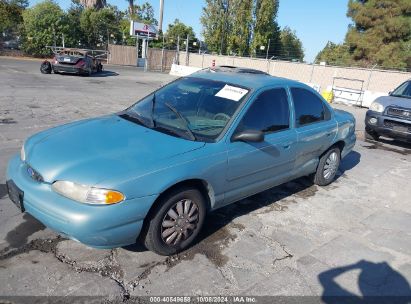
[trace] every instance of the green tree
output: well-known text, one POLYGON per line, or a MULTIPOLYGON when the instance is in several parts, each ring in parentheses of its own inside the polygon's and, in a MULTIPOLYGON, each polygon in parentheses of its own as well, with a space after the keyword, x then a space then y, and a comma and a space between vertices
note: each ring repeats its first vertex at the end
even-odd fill
POLYGON ((345 44, 336 44, 330 41, 326 45, 323 50, 318 53, 315 59, 315 63, 319 64, 321 62, 325 62, 330 65, 347 66, 352 64, 351 56, 349 50, 349 46, 345 44))
POLYGON ((296 32, 292 30, 287 26, 285 28, 281 30, 280 35, 281 46, 282 52, 281 51, 282 57, 283 58, 289 60, 298 60, 302 62, 304 58, 304 52, 301 40, 297 37, 296 32))
POLYGON ((80 19, 80 26, 84 35, 85 40, 89 48, 101 48, 107 45, 108 41, 111 43, 118 43, 122 41, 123 34, 121 31, 120 22, 122 19, 122 14, 113 6, 109 6, 99 10, 93 9, 83 9, 80 19))
POLYGON ((13 1, 0 0, 0 42, 3 38, 7 39, 11 39, 21 34, 21 29, 22 31, 21 25, 23 21, 22 14, 23 10, 28 6, 27 0, 11 0, 13 1))
POLYGON ((77 2, 73 1, 70 7, 64 17, 65 18, 64 27, 64 31, 65 47, 81 47, 86 45, 85 37, 83 31, 81 27, 80 22, 81 15, 84 9, 82 5, 77 2))
POLYGON ((158 25, 158 21, 157 20, 154 16, 154 9, 150 3, 146 2, 141 5, 134 5, 132 11, 133 13, 129 13, 131 12, 130 8, 128 11, 126 15, 129 19, 147 24, 151 24, 158 25))
POLYGON ((408 0, 350 0, 348 4, 348 9, 347 16, 353 19, 353 24, 349 28, 344 44, 336 45, 330 42, 317 56, 317 61, 326 61, 332 64, 338 64, 343 65, 354 64, 366 67, 376 65, 386 68, 411 69, 411 2, 408 0))
POLYGON ((203 36, 206 44, 209 51, 216 52, 225 53, 227 46, 226 42, 228 34, 230 30, 230 25, 232 24, 229 19, 231 15, 228 13, 230 10, 230 4, 229 0, 206 0, 206 5, 203 9, 203 12, 200 21, 203 27, 203 36))
POLYGON ((23 43, 23 50, 31 55, 45 56, 50 54, 50 50, 45 46, 51 46, 59 43, 59 37, 64 31, 65 14, 61 8, 55 3, 49 0, 37 4, 33 7, 25 10, 22 14, 25 34, 25 39, 23 43))
POLYGON ((228 37, 228 42, 227 49, 229 54, 233 54, 241 56, 244 56, 249 54, 250 41, 251 37, 253 21, 253 17, 252 13, 253 9, 253 0, 232 0, 230 3, 230 8, 229 12, 230 16, 229 19, 232 23, 228 37))
MULTIPOLYGON (((187 37, 188 35, 189 39, 189 44, 191 51, 193 48, 193 44, 192 46, 193 41, 197 41, 197 39, 194 31, 192 27, 188 26, 181 22, 180 21, 179 19, 175 19, 173 24, 169 24, 165 36, 166 47, 173 47, 175 46, 179 36, 180 38, 180 49, 184 50, 187 37)), ((160 43, 162 43, 161 40, 160 43)))
POLYGON ((380 66, 388 68, 407 68, 407 61, 411 56, 410 42, 411 38, 411 2, 407 0, 350 0, 348 4, 348 11, 347 15, 353 20, 354 24, 350 28, 346 37, 346 42, 349 46, 353 60, 363 65, 377 64, 380 66))
POLYGON ((266 49, 262 52, 259 48, 262 46, 266 47, 270 39, 270 47, 271 51, 275 54, 280 54, 281 50, 280 35, 280 30, 278 25, 276 21, 279 5, 279 0, 256 0, 254 11, 255 19, 254 23, 254 27, 253 40, 251 46, 251 50, 254 55, 259 56, 266 55, 266 49))

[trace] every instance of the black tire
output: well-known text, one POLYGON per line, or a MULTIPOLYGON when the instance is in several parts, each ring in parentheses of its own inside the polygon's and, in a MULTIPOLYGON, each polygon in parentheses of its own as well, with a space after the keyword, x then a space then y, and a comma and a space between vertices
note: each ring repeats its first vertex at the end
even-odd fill
POLYGON ((371 130, 370 130, 367 128, 365 128, 365 139, 370 140, 378 141, 380 136, 375 132, 371 130))
POLYGON ((40 70, 42 74, 51 74, 52 68, 51 63, 47 60, 43 62, 40 67, 40 70))
POLYGON ((146 223, 142 233, 141 238, 146 248, 160 255, 173 255, 189 247, 198 235, 203 225, 206 213, 206 202, 201 192, 194 188, 188 187, 181 187, 170 192, 160 199, 159 203, 153 211, 150 217, 146 223), (177 214, 177 206, 182 201, 183 213, 185 213, 185 201, 191 201, 197 207, 197 212, 190 217, 198 217, 191 222, 187 222, 188 218, 184 219, 186 214, 189 218, 188 211, 192 211, 193 204, 184 216, 174 221, 169 214, 171 208, 177 214), (173 233, 177 233, 171 243, 167 245, 166 240, 171 240, 173 233), (185 237, 179 226, 185 229, 187 236, 185 237), (190 225, 194 225, 196 227, 192 229, 186 228, 190 225), (175 242, 179 237, 180 234, 180 242, 175 242), (170 232, 165 230, 172 230, 173 232, 169 235, 170 232), (186 225, 185 227, 177 225, 186 225))
POLYGON ((340 149, 337 147, 333 147, 323 154, 323 155, 320 159, 317 169, 313 177, 313 181, 316 185, 323 186, 329 185, 334 179, 339 167, 341 158, 340 153, 340 149), (335 158, 335 164, 334 161, 334 156, 335 158), (328 167, 328 171, 326 171, 327 169, 328 167))

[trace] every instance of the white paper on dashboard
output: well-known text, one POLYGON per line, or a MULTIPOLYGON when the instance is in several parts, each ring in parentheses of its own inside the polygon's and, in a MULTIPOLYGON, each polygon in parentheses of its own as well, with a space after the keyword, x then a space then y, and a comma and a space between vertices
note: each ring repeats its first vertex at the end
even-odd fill
POLYGON ((247 91, 249 90, 241 88, 228 85, 226 85, 214 96, 224 98, 236 101, 238 101, 249 92, 247 91))

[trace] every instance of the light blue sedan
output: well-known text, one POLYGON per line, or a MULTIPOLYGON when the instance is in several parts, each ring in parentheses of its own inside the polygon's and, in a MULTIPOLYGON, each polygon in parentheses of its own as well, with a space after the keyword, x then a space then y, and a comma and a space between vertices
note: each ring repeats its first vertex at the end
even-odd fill
POLYGON ((310 176, 317 185, 327 185, 333 181, 342 158, 353 149, 355 142, 355 120, 351 114, 331 108, 318 93, 302 83, 275 77, 253 70, 229 67, 220 67, 213 70, 207 69, 177 80, 161 88, 120 113, 74 122, 41 132, 27 139, 20 152, 10 160, 7 171, 7 186, 10 199, 24 212, 28 212, 48 227, 69 238, 97 248, 112 248, 131 244, 140 239, 148 249, 164 255, 173 254, 186 248, 192 244, 204 223, 208 212, 301 176, 310 176))

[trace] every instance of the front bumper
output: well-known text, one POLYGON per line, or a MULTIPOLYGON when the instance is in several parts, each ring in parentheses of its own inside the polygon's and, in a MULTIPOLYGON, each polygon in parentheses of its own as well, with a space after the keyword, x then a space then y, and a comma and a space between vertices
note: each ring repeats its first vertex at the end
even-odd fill
POLYGON ((21 161, 19 156, 15 155, 9 162, 7 170, 7 180, 13 180, 16 185, 24 192, 24 197, 23 202, 26 213, 27 212, 51 229, 72 239, 93 247, 102 248, 112 248, 119 247, 135 243, 138 236, 142 228, 144 219, 157 196, 150 196, 126 200, 115 205, 103 206, 89 205, 76 202, 58 194, 51 189, 51 184, 47 183, 34 181, 27 173, 27 164, 21 161))
POLYGON ((407 141, 411 141, 411 121, 391 116, 386 115, 385 113, 381 113, 370 110, 366 111, 365 123, 365 127, 368 132, 374 132, 379 135, 386 136, 391 138, 403 140, 407 141), (375 123, 370 122, 371 119, 376 119, 375 123))

